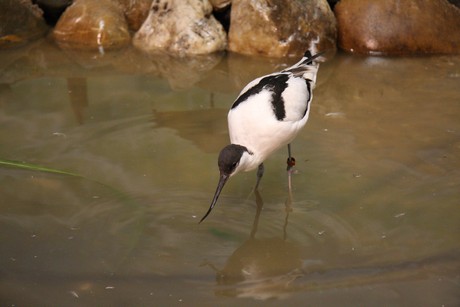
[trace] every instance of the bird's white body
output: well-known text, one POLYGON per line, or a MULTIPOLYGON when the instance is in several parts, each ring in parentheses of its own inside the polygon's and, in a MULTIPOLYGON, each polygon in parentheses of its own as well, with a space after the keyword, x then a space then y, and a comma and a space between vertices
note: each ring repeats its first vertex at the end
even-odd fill
MULTIPOLYGON (((200 223, 207 217, 215 205, 220 194, 225 184, 230 177, 241 171, 248 171, 258 168, 257 175, 256 190, 263 174, 263 161, 274 151, 281 147, 290 144, 300 130, 306 123, 308 119, 313 90, 315 83, 319 64, 314 61, 322 53, 312 56, 308 50, 298 63, 282 71, 258 78, 249 83, 241 92, 233 104, 228 114, 228 124, 231 144, 224 147, 219 154, 218 163, 220 174, 219 183, 208 211, 200 221, 200 223)), ((289 145, 288 171, 295 164, 295 160, 291 157, 289 145)))
POLYGON ((288 144, 294 139, 299 131, 306 123, 308 119, 312 94, 316 79, 318 64, 314 62, 307 64, 303 62, 308 58, 304 57, 301 61, 283 71, 267 75, 256 79, 249 83, 241 92, 228 114, 228 125, 231 143, 245 146, 250 153, 244 153, 235 172, 252 170, 256 168, 272 153, 279 148, 288 144), (281 87, 286 87, 280 91, 267 82, 266 86, 259 86, 260 91, 247 95, 238 103, 238 99, 256 87, 266 77, 284 79, 279 82, 281 87), (284 109, 284 116, 280 118, 275 113, 273 101, 273 95, 275 90, 279 91, 284 109))

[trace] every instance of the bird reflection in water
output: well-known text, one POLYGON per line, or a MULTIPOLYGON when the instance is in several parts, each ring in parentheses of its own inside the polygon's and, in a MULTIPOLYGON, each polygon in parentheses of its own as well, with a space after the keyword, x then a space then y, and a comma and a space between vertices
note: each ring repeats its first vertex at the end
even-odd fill
POLYGON ((254 190, 256 205, 256 211, 251 231, 249 237, 240 247, 236 249, 228 259, 223 269, 219 269, 213 264, 209 262, 205 264, 211 267, 216 273, 216 279, 218 286, 216 290, 216 295, 244 297, 250 297, 258 299, 281 298, 290 294, 286 291, 286 287, 298 277, 303 275, 301 273, 302 263, 301 250, 299 245, 287 241, 287 232, 289 217, 291 210, 292 196, 289 192, 285 205, 285 219, 283 227, 283 237, 276 238, 257 239, 256 234, 258 230, 259 220, 264 203, 262 198, 258 190, 254 190))

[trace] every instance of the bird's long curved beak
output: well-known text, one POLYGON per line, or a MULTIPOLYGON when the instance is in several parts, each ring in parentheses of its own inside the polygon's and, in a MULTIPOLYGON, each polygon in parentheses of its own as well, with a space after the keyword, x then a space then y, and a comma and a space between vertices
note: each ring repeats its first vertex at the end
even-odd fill
POLYGON ((225 174, 223 174, 221 173, 217 188, 215 193, 211 204, 207 212, 200 221, 199 223, 201 223, 210 213, 217 202, 219 196, 225 184, 230 176, 225 174))

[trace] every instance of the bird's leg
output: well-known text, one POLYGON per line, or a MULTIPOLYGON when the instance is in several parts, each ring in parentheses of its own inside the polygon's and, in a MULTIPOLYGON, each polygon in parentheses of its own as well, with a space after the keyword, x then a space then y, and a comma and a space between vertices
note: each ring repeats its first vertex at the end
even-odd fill
POLYGON ((255 235, 257 231, 259 220, 260 214, 264 204, 263 205, 263 200, 258 190, 254 190, 255 197, 256 201, 257 208, 256 213, 253 224, 252 229, 250 234, 250 238, 253 239, 255 238, 255 235))
POLYGON ((264 173, 264 166, 262 162, 258 167, 257 174, 257 179, 256 184, 254 190, 257 190, 261 179, 264 173))
POLYGON ((289 194, 292 194, 292 171, 288 171, 288 190, 289 194))
POLYGON ((286 212, 285 218, 285 222, 283 228, 283 239, 286 240, 287 238, 287 230, 289 215, 291 211, 292 213, 292 194, 290 189, 285 204, 285 214, 286 212))
POLYGON ((291 147, 289 143, 288 146, 288 154, 287 163, 288 181, 288 186, 289 192, 290 194, 292 190, 291 177, 293 171, 292 169, 295 165, 295 159, 291 154, 291 147))

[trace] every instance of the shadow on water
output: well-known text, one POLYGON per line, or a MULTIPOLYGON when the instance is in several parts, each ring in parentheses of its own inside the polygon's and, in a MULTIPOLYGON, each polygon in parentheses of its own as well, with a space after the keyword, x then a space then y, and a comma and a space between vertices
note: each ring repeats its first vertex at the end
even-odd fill
POLYGON ((264 304, 347 306, 384 304, 412 306, 431 305, 458 305, 460 279, 460 170, 460 90, 460 58, 456 56, 413 58, 358 57, 341 54, 321 65, 308 124, 292 145, 297 162, 292 195, 286 195, 285 149, 276 153, 265 163, 266 171, 258 192, 246 198, 256 177, 252 173, 237 175, 228 182, 211 216, 199 226, 198 221, 209 206, 218 176, 215 157, 228 140, 226 112, 241 88, 253 78, 283 68, 295 61, 249 58, 232 54, 190 59, 175 59, 162 55, 148 56, 131 49, 103 54, 63 51, 42 40, 20 49, 0 51, 0 160, 22 161, 29 165, 64 171, 80 176, 0 166, 0 301, 5 305, 134 305, 169 304, 250 305, 264 299, 264 304))

